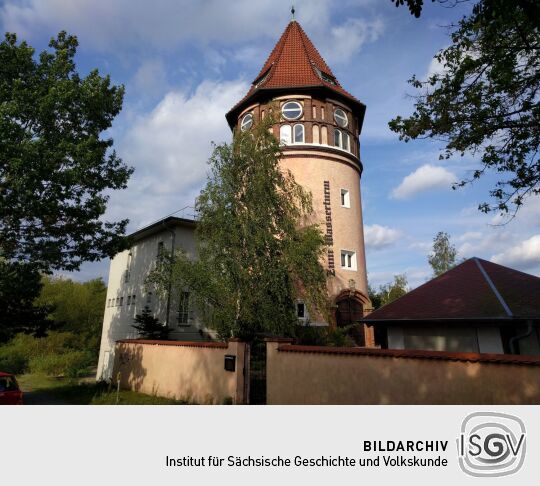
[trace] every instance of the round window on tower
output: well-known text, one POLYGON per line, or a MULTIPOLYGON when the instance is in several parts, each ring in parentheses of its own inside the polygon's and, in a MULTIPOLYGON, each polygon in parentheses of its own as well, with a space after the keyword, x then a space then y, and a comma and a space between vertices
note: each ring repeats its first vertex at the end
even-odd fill
POLYGON ((302 115, 303 111, 302 106, 299 102, 294 101, 290 101, 285 103, 282 107, 282 114, 285 119, 290 120, 295 120, 299 119, 302 115))
POLYGON ((241 131, 245 131, 251 128, 253 124, 253 115, 252 113, 248 113, 242 118, 241 125, 241 131))
POLYGON ((337 108, 339 109, 335 109, 334 114, 334 118, 338 126, 343 127, 347 127, 348 123, 348 119, 346 114, 344 110, 337 108))

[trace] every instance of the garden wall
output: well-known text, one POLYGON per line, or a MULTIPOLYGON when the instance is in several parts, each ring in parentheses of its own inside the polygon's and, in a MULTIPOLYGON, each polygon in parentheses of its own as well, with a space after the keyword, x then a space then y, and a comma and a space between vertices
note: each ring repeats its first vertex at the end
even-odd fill
POLYGON ((116 345, 113 379, 115 384, 119 378, 121 388, 157 396, 177 399, 202 404, 244 403, 244 369, 245 343, 231 341, 227 343, 170 341, 136 340, 119 340, 116 345), (226 371, 224 365, 226 356, 235 356, 235 371, 226 371))
POLYGON ((493 354, 436 352, 432 351, 388 350, 360 348, 337 348, 293 345, 287 342, 267 342, 267 404, 540 404, 540 356, 517 356, 493 354))

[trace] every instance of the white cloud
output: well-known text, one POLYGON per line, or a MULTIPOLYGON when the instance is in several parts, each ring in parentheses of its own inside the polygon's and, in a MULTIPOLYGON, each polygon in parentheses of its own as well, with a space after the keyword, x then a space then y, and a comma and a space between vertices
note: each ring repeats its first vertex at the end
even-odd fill
POLYGON ((321 43, 321 50, 324 56, 329 62, 342 63, 349 61, 355 54, 357 54, 365 43, 376 41, 383 33, 385 28, 384 22, 379 18, 368 20, 360 18, 353 18, 340 25, 336 26, 331 29, 331 42, 327 42, 321 43))
MULTIPOLYGON (((220 0, 207 0, 203 2, 180 0, 113 0, 28 0, 24 2, 17 0, 6 0, 0 8, 0 19, 5 30, 14 31, 29 39, 40 32, 50 35, 63 29, 76 33, 83 42, 101 50, 109 51, 127 46, 143 48, 150 46, 170 49, 182 43, 195 43, 208 44, 215 41, 231 44, 241 41, 259 39, 263 36, 274 38, 282 31, 289 17, 290 2, 283 0, 238 0, 228 4, 220 0)), ((301 21, 313 26, 328 22, 331 0, 311 0, 302 2, 298 9, 301 21)))
POLYGON ((525 270, 530 270, 540 265, 540 234, 531 237, 500 253, 493 255, 491 259, 493 262, 525 270))
POLYGON ((182 91, 171 91, 149 112, 135 116, 132 125, 118 142, 118 151, 126 163, 135 167, 135 171, 126 190, 112 194, 109 206, 108 218, 131 218, 130 230, 159 218, 185 205, 192 205, 205 180, 208 160, 212 150, 211 142, 231 141, 231 133, 223 115, 246 93, 248 86, 244 81, 237 81, 222 83, 206 81, 200 84, 191 95, 182 91))
POLYGON ((398 230, 376 224, 371 225, 366 225, 364 228, 365 243, 366 247, 371 248, 378 249, 390 246, 396 242, 401 236, 401 232, 398 230))
POLYGON ((437 188, 448 188, 458 179, 453 173, 442 167, 425 164, 404 178, 398 187, 392 191, 391 196, 396 199, 407 199, 421 192, 437 188))

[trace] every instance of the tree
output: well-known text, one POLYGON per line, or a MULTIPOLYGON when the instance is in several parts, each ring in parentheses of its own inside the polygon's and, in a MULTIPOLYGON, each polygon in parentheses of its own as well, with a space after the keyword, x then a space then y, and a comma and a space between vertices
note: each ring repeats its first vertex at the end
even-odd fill
POLYGON ((42 288, 39 296, 36 300, 36 305, 46 306, 50 308, 49 319, 54 322, 54 329, 61 331, 73 332, 79 339, 81 346, 92 351, 98 351, 99 347, 107 289, 102 279, 95 279, 84 282, 77 282, 66 278, 42 276, 42 288))
POLYGON ((433 270, 435 277, 439 276, 452 268, 456 265, 457 251, 454 245, 450 244, 450 238, 448 234, 444 232, 438 232, 433 241, 433 248, 432 253, 428 255, 428 261, 433 270))
POLYGON ((383 306, 395 300, 404 295, 408 292, 408 284, 407 279, 405 273, 400 275, 394 275, 394 282, 380 286, 378 296, 380 302, 380 306, 383 306))
POLYGON ((43 336, 52 323, 46 318, 51 310, 51 306, 43 305, 35 305, 35 300, 39 295, 42 287, 41 276, 33 266, 19 262, 10 262, 0 257, 0 343, 6 342, 19 332, 31 333, 37 336, 43 336))
POLYGON ((0 44, 0 256, 11 261, 30 262, 38 269, 47 271, 57 269, 76 270, 83 261, 94 261, 113 254, 123 246, 123 236, 127 221, 108 222, 101 220, 107 205, 109 190, 125 188, 133 169, 127 167, 112 149, 112 138, 100 138, 101 133, 109 128, 122 107, 124 87, 111 85, 109 76, 101 77, 97 70, 91 71, 85 78, 76 73, 74 58, 78 44, 76 37, 61 32, 49 45, 52 51, 41 53, 38 59, 34 59, 34 49, 24 42, 18 44, 15 34, 8 33, 0 44))
POLYGON ((145 306, 141 314, 137 314, 134 319, 135 325, 131 326, 138 331, 141 338, 149 339, 167 340, 170 332, 169 328, 161 323, 158 318, 153 317, 151 309, 147 306, 145 306))
MULTIPOLYGON (((457 154, 463 156, 467 153, 480 157, 480 167, 473 172, 471 177, 456 184, 454 188, 470 183, 490 171, 501 174, 490 194, 494 199, 494 204, 485 202, 479 205, 480 211, 487 212, 495 209, 505 213, 517 211, 527 197, 540 193, 540 162, 538 157, 540 145, 540 5, 537 0, 480 0, 472 8, 471 13, 460 20, 451 35, 452 44, 435 55, 443 70, 431 75, 425 82, 413 76, 409 83, 421 91, 415 98, 415 112, 408 118, 397 117, 388 124, 405 141, 421 138, 430 138, 443 141, 446 145, 440 159, 447 159, 457 154)), ((419 4, 421 10, 422 2, 408 0, 407 5, 419 4)), ((402 0, 393 0, 398 4, 403 4, 402 0)))
POLYGON ((318 225, 309 223, 312 216, 311 195, 296 183, 291 173, 280 171, 279 163, 282 153, 277 140, 268 132, 274 120, 267 116, 263 122, 248 131, 235 134, 232 144, 217 145, 209 162, 211 174, 195 205, 200 217, 196 232, 198 257, 195 262, 182 252, 170 257, 168 264, 159 265, 148 281, 165 290, 171 284, 176 294, 189 287, 195 305, 207 327, 217 330, 222 338, 236 337, 251 339, 256 333, 265 332, 281 335, 291 334, 297 322, 295 311, 296 298, 302 298, 312 313, 325 313, 328 309, 325 272, 320 262, 326 249, 322 233, 318 225))

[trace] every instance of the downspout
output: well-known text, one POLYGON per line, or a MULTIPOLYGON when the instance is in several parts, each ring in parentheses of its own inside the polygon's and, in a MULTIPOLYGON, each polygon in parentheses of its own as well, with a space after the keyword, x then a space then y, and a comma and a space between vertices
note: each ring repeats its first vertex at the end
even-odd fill
POLYGON ((533 322, 532 320, 528 320, 527 323, 527 329, 524 333, 516 335, 509 340, 509 344, 510 350, 512 354, 518 354, 517 347, 518 341, 528 337, 533 333, 534 329, 533 322))
MULTIPOLYGON (((166 317, 165 325, 169 328, 169 320, 170 310, 171 298, 172 276, 172 264, 169 270, 169 281, 167 291, 166 317)), ((171 257, 174 257, 175 245, 175 236, 176 232, 166 225, 164 221, 162 221, 162 225, 170 232, 172 237, 171 244, 171 257)))

